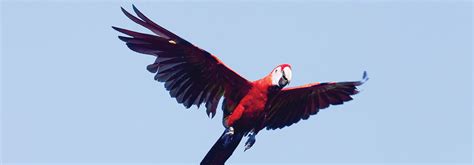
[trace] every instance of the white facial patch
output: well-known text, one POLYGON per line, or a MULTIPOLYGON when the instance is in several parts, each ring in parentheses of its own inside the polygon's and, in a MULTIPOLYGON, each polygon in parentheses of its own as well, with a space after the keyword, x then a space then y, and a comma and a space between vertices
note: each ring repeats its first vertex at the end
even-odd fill
POLYGON ((281 68, 282 67, 279 67, 275 68, 272 72, 272 85, 279 85, 279 81, 283 74, 281 68))

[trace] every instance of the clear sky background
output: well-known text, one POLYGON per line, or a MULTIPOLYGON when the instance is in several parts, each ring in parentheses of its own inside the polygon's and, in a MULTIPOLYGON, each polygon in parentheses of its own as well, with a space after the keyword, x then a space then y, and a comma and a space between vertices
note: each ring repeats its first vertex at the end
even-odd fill
MULTIPOLYGON (((252 149, 243 153, 243 140, 228 163, 375 163, 379 164, 394 163, 464 163, 469 164, 472 159, 472 28, 472 1, 317 1, 225 2, 209 1, 201 2, 139 1, 134 3, 139 9, 156 22, 191 42, 212 53, 249 80, 255 80, 267 75, 277 64, 290 63, 293 67, 293 80, 290 87, 313 82, 359 80, 366 69, 370 78, 353 101, 323 110, 317 115, 281 130, 260 132, 252 149)), ((38 2, 9 0, 1 3, 1 159, 5 164, 26 163, 153 163, 196 163, 200 161, 223 131, 220 110, 214 119, 208 119, 203 108, 186 109, 171 98, 161 83, 155 82, 152 75, 144 68, 155 59, 130 51, 117 37, 118 33, 112 29, 111 25, 147 32, 121 14, 120 5, 131 11, 131 2, 99 1, 76 1, 68 2, 54 1, 38 2)))

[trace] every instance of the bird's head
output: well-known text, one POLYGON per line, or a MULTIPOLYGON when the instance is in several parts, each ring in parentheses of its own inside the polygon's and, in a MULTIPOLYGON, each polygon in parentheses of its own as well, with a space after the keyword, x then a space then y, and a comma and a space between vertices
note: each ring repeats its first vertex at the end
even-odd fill
POLYGON ((281 64, 272 70, 272 72, 270 73, 272 81, 272 85, 275 86, 279 87, 280 89, 284 87, 290 83, 292 77, 292 73, 291 66, 288 64, 281 64))

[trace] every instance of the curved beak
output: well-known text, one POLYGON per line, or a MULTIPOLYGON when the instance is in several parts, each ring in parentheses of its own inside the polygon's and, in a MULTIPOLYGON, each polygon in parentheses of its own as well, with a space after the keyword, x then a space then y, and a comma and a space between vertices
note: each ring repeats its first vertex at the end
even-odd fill
POLYGON ((283 75, 280 79, 278 83, 280 88, 282 88, 290 83, 289 82, 289 81, 286 77, 284 73, 283 75))
POLYGON ((278 83, 280 88, 282 88, 290 83, 292 74, 291 71, 292 70, 288 67, 285 67, 282 72, 283 73, 281 78, 280 79, 278 83))

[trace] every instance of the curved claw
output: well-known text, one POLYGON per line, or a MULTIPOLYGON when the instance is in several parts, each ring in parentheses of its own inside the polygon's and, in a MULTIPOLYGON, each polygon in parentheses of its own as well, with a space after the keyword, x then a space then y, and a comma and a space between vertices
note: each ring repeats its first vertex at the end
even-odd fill
POLYGON ((245 142, 245 147, 244 152, 252 147, 256 141, 255 136, 255 134, 251 134, 250 136, 249 134, 249 137, 246 143, 245 142))

